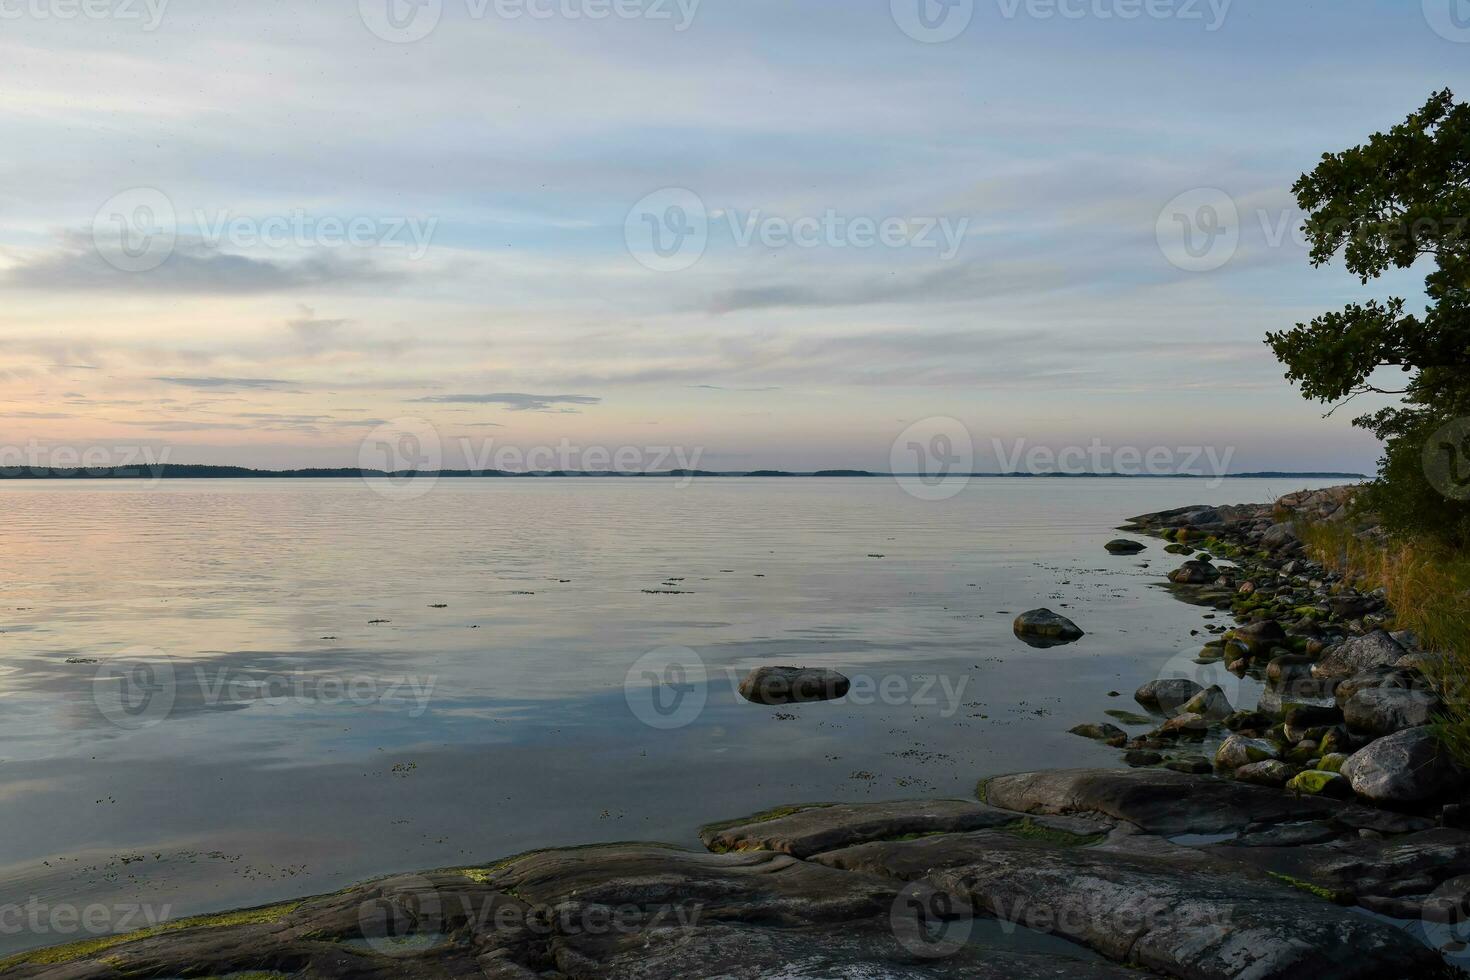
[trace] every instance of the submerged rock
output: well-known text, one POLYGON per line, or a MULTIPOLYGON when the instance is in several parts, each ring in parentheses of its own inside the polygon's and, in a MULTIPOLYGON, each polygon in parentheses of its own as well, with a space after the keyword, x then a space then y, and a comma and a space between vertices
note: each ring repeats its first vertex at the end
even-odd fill
POLYGON ((1105 548, 1109 553, 1121 555, 1130 555, 1142 552, 1147 546, 1140 542, 1127 539, 1117 539, 1106 543, 1105 548))
POLYGON ((1073 642, 1086 634, 1069 619, 1049 609, 1042 608, 1026 612, 1018 616, 1013 623, 1013 629, 1016 635, 1029 643, 1045 646, 1073 642))
POLYGON ((1069 733, 1091 739, 1105 741, 1119 737, 1126 738, 1126 732, 1122 729, 1109 723, 1084 723, 1070 729, 1069 733))
POLYGON ((827 669, 776 666, 756 668, 740 683, 739 692, 748 702, 765 705, 783 705, 834 700, 844 697, 849 692, 850 682, 844 675, 827 669))

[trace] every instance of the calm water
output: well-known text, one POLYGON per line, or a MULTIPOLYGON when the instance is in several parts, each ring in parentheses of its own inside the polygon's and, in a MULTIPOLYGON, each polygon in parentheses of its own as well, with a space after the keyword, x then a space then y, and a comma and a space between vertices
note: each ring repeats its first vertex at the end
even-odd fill
MULTIPOLYGON (((0 483, 0 902, 142 904, 174 916, 328 891, 380 873, 471 863, 546 845, 641 838, 693 844, 699 824, 787 802, 969 795, 979 776, 1041 767, 1118 765, 1117 752, 1065 733, 1072 725, 1133 704, 1127 694, 1184 651, 1197 651, 1200 611, 1172 600, 1158 582, 1177 563, 1155 546, 1141 556, 1110 558, 1101 547, 1126 515, 1190 503, 1262 501, 1302 487, 1286 480, 977 480, 947 503, 918 501, 887 480, 724 479, 703 481, 577 480, 446 482, 417 500, 390 499, 352 481, 172 482, 153 489, 106 483, 0 483), (743 703, 731 683, 757 664, 828 666, 875 685, 842 702, 776 710, 743 703), (1090 634, 1076 645, 1041 651, 1019 643, 1009 629, 1014 613, 1043 604, 1067 613, 1090 634), (653 689, 644 672, 685 686, 653 689)), ((0 951, 76 938, 0 930, 0 951)))

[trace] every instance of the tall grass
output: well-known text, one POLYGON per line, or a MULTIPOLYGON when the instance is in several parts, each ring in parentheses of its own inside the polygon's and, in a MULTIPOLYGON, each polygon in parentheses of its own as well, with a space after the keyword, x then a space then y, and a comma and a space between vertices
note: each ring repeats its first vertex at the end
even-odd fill
POLYGON ((1348 523, 1300 525, 1298 533, 1314 558, 1361 589, 1383 588, 1394 611, 1394 628, 1412 630, 1422 647, 1439 655, 1424 666, 1427 675, 1446 705, 1434 728, 1437 736, 1460 764, 1470 768, 1470 556, 1425 539, 1379 541, 1357 537, 1348 523))

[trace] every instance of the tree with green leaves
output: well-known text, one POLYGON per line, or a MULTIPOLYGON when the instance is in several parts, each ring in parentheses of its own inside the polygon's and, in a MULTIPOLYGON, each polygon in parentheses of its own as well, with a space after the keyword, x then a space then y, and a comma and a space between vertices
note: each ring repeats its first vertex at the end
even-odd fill
POLYGON ((1355 424, 1374 431, 1386 444, 1380 472, 1364 502, 1382 515, 1391 532, 1432 535, 1460 547, 1470 547, 1470 423, 1456 422, 1470 417, 1470 104, 1458 103, 1447 89, 1387 133, 1374 134, 1366 144, 1323 157, 1316 169, 1300 178, 1293 190, 1307 217, 1304 228, 1310 242, 1312 265, 1321 268, 1341 252, 1348 270, 1366 284, 1393 268, 1406 269, 1423 260, 1434 265, 1425 282, 1426 304, 1420 313, 1399 296, 1352 305, 1267 337, 1268 341, 1305 397, 1338 405, 1368 393, 1402 396, 1399 404, 1356 419, 1355 424), (1397 368, 1398 384, 1382 380, 1397 368))

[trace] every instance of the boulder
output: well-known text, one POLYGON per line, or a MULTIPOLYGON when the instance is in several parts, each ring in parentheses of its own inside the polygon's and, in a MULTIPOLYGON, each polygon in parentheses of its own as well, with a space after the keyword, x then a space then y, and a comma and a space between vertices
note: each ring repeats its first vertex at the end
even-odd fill
POLYGON ((1298 773, 1286 785, 1286 789, 1296 793, 1342 799, 1350 798, 1354 794, 1349 780, 1339 773, 1316 770, 1309 770, 1298 773))
POLYGON ((844 675, 828 669, 774 666, 758 668, 746 676, 739 686, 739 693, 749 702, 764 705, 784 705, 835 700, 843 697, 849 692, 850 682, 844 675))
POLYGON ((1197 714, 1207 719, 1217 721, 1225 719, 1232 715, 1234 710, 1221 686, 1215 685, 1198 693, 1183 706, 1182 712, 1197 714))
POLYGON ((1442 707, 1439 698, 1429 691, 1411 690, 1394 687, 1375 687, 1358 690, 1344 705, 1343 714, 1351 730, 1375 736, 1383 736, 1407 729, 1427 726, 1442 707))
POLYGON ((1119 555, 1130 555, 1142 552, 1147 546, 1140 542, 1128 539, 1117 539, 1106 543, 1105 548, 1109 553, 1119 555))
POLYGON ((1349 638, 1327 652, 1314 668, 1314 674, 1319 677, 1334 677, 1345 678, 1381 667, 1390 667, 1408 652, 1383 630, 1375 630, 1365 635, 1349 638))
POLYGON ((1177 715, 1166 722, 1153 733, 1158 738, 1177 738, 1199 740, 1205 737, 1210 727, 1210 720, 1196 713, 1186 712, 1177 715))
POLYGON ((1069 619, 1049 609, 1042 608, 1023 613, 1014 620, 1013 629, 1016 635, 1027 642, 1042 646, 1074 642, 1086 634, 1069 619))
POLYGON ((1198 683, 1187 678, 1165 678, 1148 682, 1140 687, 1135 694, 1135 700, 1146 707, 1155 708, 1166 713, 1172 713, 1187 703, 1204 689, 1198 683))
POLYGON ((1202 585, 1214 582, 1219 576, 1219 571, 1212 563, 1201 561, 1188 561, 1168 575, 1169 580, 1175 584, 1196 585, 1202 585))
POLYGON ((1235 770, 1234 777, 1238 781, 1256 785, 1280 788, 1299 773, 1299 769, 1287 763, 1272 758, 1262 761, 1249 764, 1235 770))
POLYGON ((1267 550, 1274 553, 1289 550, 1300 543, 1294 523, 1289 522, 1274 525, 1267 529, 1260 539, 1261 546, 1267 550))
POLYGON ((1419 803, 1436 799, 1454 787, 1459 779, 1447 752, 1434 739, 1428 728, 1422 727, 1401 731, 1377 740, 1352 755, 1340 769, 1359 796, 1376 803, 1387 804, 1419 803))
POLYGON ((1266 619, 1239 627, 1227 635, 1227 639, 1235 641, 1242 650, 1254 657, 1265 657, 1275 648, 1287 642, 1286 634, 1279 622, 1273 619, 1266 619))
POLYGON ((1274 744, 1266 740, 1249 738, 1239 735, 1232 735, 1221 744, 1216 754, 1215 763, 1218 768, 1228 770, 1235 770, 1253 763, 1279 759, 1281 753, 1274 744))
POLYGON ((1359 673, 1338 682, 1334 690, 1335 696, 1339 705, 1343 705, 1360 690, 1383 687, 1395 687, 1405 689, 1411 689, 1422 685, 1418 676, 1411 672, 1390 667, 1378 667, 1359 673))

